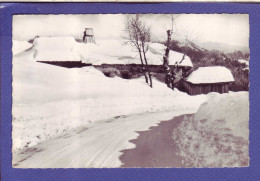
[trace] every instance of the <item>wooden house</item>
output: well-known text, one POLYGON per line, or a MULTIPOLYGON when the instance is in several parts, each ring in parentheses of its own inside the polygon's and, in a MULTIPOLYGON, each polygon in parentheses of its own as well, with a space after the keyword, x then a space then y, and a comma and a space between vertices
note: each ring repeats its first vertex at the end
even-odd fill
POLYGON ((229 91, 229 87, 230 83, 234 82, 234 79, 232 74, 230 70, 225 67, 219 66, 213 66, 211 67, 201 67, 194 71, 185 79, 183 79, 182 84, 184 91, 188 93, 190 95, 207 94, 210 92, 226 93, 229 91))

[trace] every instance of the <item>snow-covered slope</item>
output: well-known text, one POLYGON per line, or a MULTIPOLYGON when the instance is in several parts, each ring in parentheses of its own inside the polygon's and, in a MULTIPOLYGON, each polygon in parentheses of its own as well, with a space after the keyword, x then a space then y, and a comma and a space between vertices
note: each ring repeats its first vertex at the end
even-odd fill
MULTIPOLYGON (((97 44, 87 44, 76 42, 74 38, 70 37, 42 37, 35 39, 34 48, 36 52, 35 56, 37 61, 82 61, 86 63, 92 63, 93 65, 108 64, 140 64, 139 53, 130 45, 125 45, 122 40, 97 40, 97 44)), ((151 43, 147 55, 148 63, 152 65, 163 65, 163 55, 165 52, 166 47, 162 44, 158 43, 151 43)), ((181 66, 188 66, 193 67, 192 63, 189 57, 182 54, 174 51, 170 51, 170 59, 169 61, 170 65, 174 65, 177 62, 181 66), (184 58, 181 64, 180 62, 184 58)))
POLYGON ((145 83, 144 78, 128 80, 117 77, 111 78, 105 77, 103 73, 93 67, 78 68, 70 69, 36 62, 35 57, 37 50, 33 49, 22 53, 13 57, 13 108, 12 112, 13 116, 13 150, 32 146, 46 139, 68 130, 88 125, 92 122, 99 121, 121 115, 179 109, 181 110, 196 111, 198 107, 204 100, 205 96, 196 96, 192 97, 177 90, 173 91, 163 83, 153 80, 153 88, 151 88, 145 83), (192 100, 193 104, 189 104, 192 100))
POLYGON ((212 66, 210 67, 200 67, 196 70, 192 72, 189 76, 186 81, 190 82, 194 84, 211 83, 218 83, 229 82, 233 82, 234 80, 233 76, 230 70, 225 67, 219 66, 212 66))
POLYGON ((184 120, 174 132, 174 136, 173 137, 178 144, 180 154, 185 160, 186 164, 192 167, 235 167, 248 166, 249 162, 248 148, 249 140, 249 97, 248 92, 231 92, 224 94, 212 93, 208 94, 207 101, 201 105, 197 113, 193 116, 184 120))

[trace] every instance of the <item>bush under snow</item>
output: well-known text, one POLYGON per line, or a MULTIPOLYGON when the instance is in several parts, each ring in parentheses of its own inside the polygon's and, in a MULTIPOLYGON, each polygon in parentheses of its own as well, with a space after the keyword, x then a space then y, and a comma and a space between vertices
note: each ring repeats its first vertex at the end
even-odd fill
POLYGON ((249 120, 249 105, 248 92, 235 92, 223 94, 211 93, 208 95, 208 99, 205 103, 201 105, 198 111, 195 115, 186 117, 185 119, 173 133, 173 138, 179 146, 179 155, 183 157, 185 165, 189 167, 235 167, 248 166, 249 162, 248 148, 249 142, 249 130, 248 126, 249 120))

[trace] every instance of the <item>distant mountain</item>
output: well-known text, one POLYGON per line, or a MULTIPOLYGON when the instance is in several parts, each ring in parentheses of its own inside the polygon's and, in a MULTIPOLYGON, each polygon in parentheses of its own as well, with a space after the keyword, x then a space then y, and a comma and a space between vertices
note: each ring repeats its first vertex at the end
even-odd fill
POLYGON ((223 43, 211 42, 204 42, 200 43, 197 43, 200 47, 208 50, 216 50, 221 51, 225 53, 230 53, 236 51, 249 52, 249 48, 248 47, 240 46, 234 46, 223 43))
POLYGON ((180 43, 178 44, 180 48, 181 47, 185 47, 185 46, 190 48, 196 51, 203 51, 206 49, 202 47, 196 43, 195 43, 191 41, 187 41, 186 43, 180 43))
MULTIPOLYGON (((171 45, 170 46, 176 51, 182 52, 183 53, 181 49, 188 48, 195 51, 204 51, 206 50, 198 45, 198 44, 191 41, 179 40, 178 40, 175 39, 171 41, 171 45)), ((160 42, 164 44, 166 43, 164 42, 160 42)))

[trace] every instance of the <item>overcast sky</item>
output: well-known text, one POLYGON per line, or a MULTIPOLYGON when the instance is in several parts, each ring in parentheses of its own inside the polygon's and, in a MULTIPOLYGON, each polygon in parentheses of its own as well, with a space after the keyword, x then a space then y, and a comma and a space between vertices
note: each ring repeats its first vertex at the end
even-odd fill
MULTIPOLYGON (((96 39, 116 39, 121 38, 127 16, 131 16, 132 15, 114 14, 116 15, 108 14, 103 15, 15 15, 13 18, 13 38, 17 40, 27 40, 36 36, 36 35, 45 36, 70 36, 81 37, 85 27, 89 27, 93 28, 96 39)), ((249 16, 245 14, 182 14, 178 15, 174 15, 174 24, 173 29, 177 33, 173 36, 177 39, 182 39, 188 36, 192 39, 196 38, 195 41, 205 42, 209 41, 241 46, 249 46, 249 16)), ((171 18, 171 14, 143 14, 139 16, 146 24, 151 26, 153 40, 166 40, 166 30, 172 28, 171 18)))

